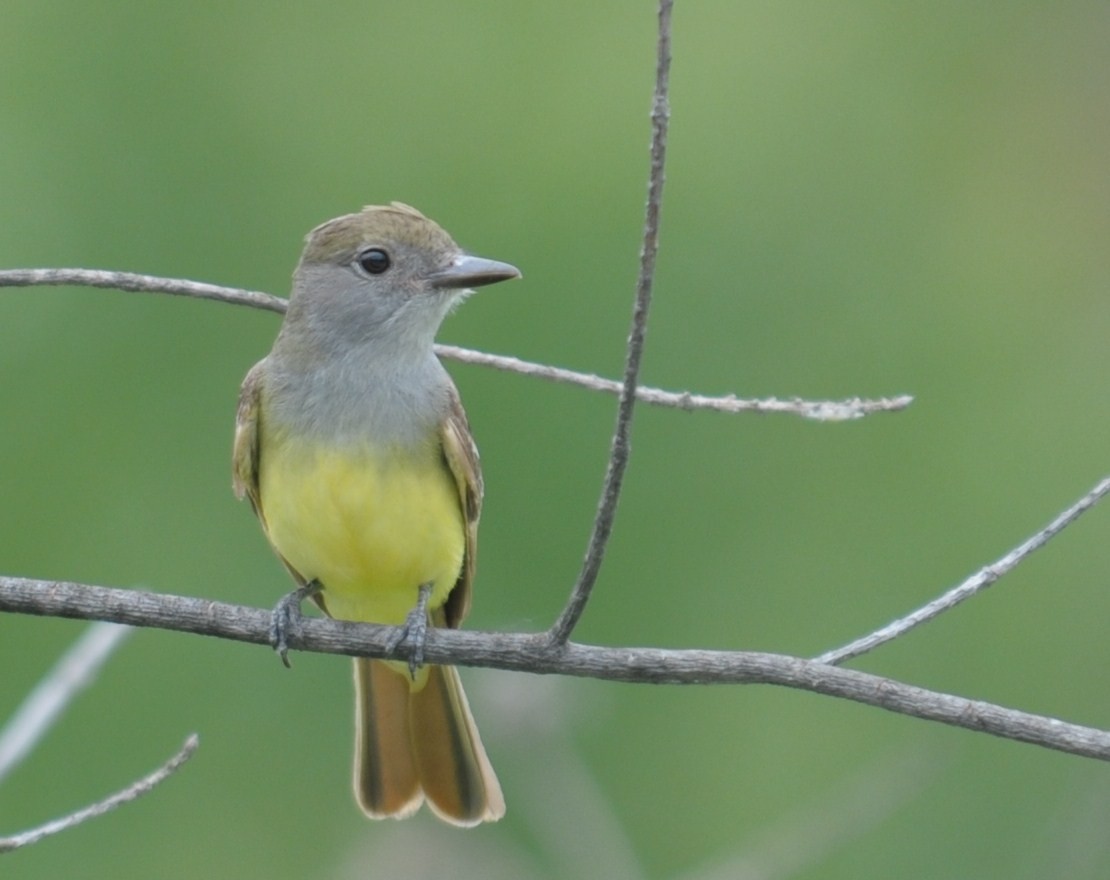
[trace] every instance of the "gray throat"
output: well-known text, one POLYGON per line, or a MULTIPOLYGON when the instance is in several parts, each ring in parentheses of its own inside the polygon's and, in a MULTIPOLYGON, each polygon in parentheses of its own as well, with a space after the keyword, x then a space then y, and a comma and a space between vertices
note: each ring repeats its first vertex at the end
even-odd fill
POLYGON ((406 447, 424 444, 437 435, 438 426, 448 412, 453 383, 429 344, 402 352, 381 340, 365 342, 337 356, 310 357, 304 349, 280 339, 265 362, 264 417, 272 427, 298 437, 315 437, 328 446, 365 445, 406 447))

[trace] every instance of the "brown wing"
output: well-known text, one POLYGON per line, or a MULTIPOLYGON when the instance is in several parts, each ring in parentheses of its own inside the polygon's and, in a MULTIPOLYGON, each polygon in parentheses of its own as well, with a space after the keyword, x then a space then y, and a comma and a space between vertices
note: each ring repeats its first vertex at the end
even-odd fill
POLYGON ((232 463, 233 489, 239 499, 248 497, 255 512, 264 523, 259 492, 259 437, 260 401, 264 360, 255 365, 247 374, 241 387, 237 411, 232 463))
POLYGON ((446 463, 456 482, 465 524, 465 554, 461 573, 444 606, 445 622, 448 627, 458 627, 469 611, 472 586, 476 565, 477 533, 483 494, 483 485, 478 451, 470 431, 469 425, 457 391, 452 384, 450 391, 450 407, 440 429, 442 447, 446 463))
MULTIPOLYGON (((242 384, 237 411, 232 462, 233 490, 239 499, 248 498, 268 538, 268 530, 261 500, 259 484, 261 394, 263 381, 265 359, 257 364, 249 371, 242 384)), ((304 586, 306 580, 271 543, 275 553, 297 583, 304 586)), ((312 596, 315 603, 324 609, 322 596, 312 596)))

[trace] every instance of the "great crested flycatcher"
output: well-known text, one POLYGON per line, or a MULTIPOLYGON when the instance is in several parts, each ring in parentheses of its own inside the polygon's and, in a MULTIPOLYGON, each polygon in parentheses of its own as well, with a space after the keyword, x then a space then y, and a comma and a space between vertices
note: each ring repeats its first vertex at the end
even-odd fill
MULTIPOLYGON (((472 288, 520 276, 514 266, 465 254, 445 231, 415 209, 397 202, 333 219, 312 230, 295 274, 288 309, 271 353, 247 373, 240 395, 233 455, 233 483, 238 497, 248 497, 271 545, 299 585, 315 589, 315 602, 332 618, 392 624, 411 622, 414 607, 420 608, 418 623, 457 628, 468 612, 475 569, 478 523, 483 491, 478 454, 456 388, 433 351, 434 337, 444 317, 472 288)), ((412 670, 402 662, 355 659, 356 701, 355 795, 360 806, 372 819, 412 815, 425 799, 440 818, 463 827, 501 818, 504 800, 454 667, 430 666, 412 670)))

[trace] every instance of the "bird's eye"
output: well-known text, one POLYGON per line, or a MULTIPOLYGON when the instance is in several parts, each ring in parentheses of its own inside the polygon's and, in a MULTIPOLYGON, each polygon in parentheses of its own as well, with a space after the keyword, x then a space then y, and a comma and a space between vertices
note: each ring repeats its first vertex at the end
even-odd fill
POLYGON ((380 248, 370 248, 358 255, 357 260, 360 267, 367 273, 371 275, 378 275, 387 271, 391 265, 391 259, 388 253, 384 250, 380 248))

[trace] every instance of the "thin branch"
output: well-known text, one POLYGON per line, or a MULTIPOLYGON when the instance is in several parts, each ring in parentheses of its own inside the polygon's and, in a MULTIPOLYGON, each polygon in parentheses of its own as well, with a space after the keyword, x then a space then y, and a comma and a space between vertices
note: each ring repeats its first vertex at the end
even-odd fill
POLYGON ((0 853, 11 851, 37 842, 46 837, 69 829, 111 811, 148 793, 176 772, 195 752, 200 742, 195 733, 188 737, 180 750, 158 769, 122 790, 96 803, 63 818, 46 823, 36 828, 8 837, 0 837, 0 853))
POLYGON ((29 754, 75 697, 94 682, 102 665, 131 632, 130 628, 110 623, 98 622, 92 625, 73 644, 32 691, 0 732, 0 782, 29 754))
MULTIPOLYGON (((890 711, 1083 756, 1110 761, 1110 732, 909 685, 874 675, 791 656, 752 652, 599 647, 572 643, 553 646, 545 634, 507 634, 433 628, 424 647, 425 660, 432 664, 475 666, 541 674, 556 674, 632 683, 677 684, 772 684, 839 697, 890 711)), ((269 644, 270 611, 200 599, 61 582, 53 582, 0 576, 0 611, 101 620, 201 634, 262 645, 269 644)), ((410 651, 404 646, 392 655, 387 648, 396 627, 308 618, 291 642, 295 650, 368 657, 407 659, 410 651)))
POLYGON ((1097 503, 1110 492, 1110 476, 1101 481, 1076 503, 1060 514, 1048 525, 1017 547, 933 601, 888 625, 842 647, 827 652, 814 659, 819 663, 838 664, 868 652, 885 643, 932 619, 992 585, 1097 503))
POLYGON ((286 309, 286 300, 260 292, 214 285, 185 279, 175 279, 128 272, 67 268, 0 269, 0 287, 51 286, 71 285, 136 292, 160 293, 221 302, 283 313, 286 309))
MULTIPOLYGON (((673 392, 646 386, 636 386, 636 401, 645 404, 689 410, 707 409, 732 414, 744 412, 793 414, 816 421, 840 421, 856 419, 880 412, 895 412, 906 408, 914 401, 911 395, 874 399, 851 398, 839 401, 809 401, 796 398, 785 400, 776 398, 742 399, 734 395, 710 396, 687 392, 673 392)), ((471 364, 485 366, 560 383, 572 384, 595 391, 619 395, 623 387, 622 382, 552 366, 524 361, 510 356, 496 355, 437 343, 436 352, 443 357, 471 364)))
MULTIPOLYGON (((284 313, 288 304, 285 299, 262 292, 220 286, 183 279, 173 279, 127 272, 66 268, 0 269, 0 287, 51 286, 71 285, 139 292, 160 293, 214 301, 284 313)), ((913 403, 910 395, 873 399, 850 398, 838 401, 809 401, 796 398, 785 400, 775 398, 743 399, 734 395, 710 396, 685 392, 672 392, 650 387, 637 387, 636 399, 646 404, 690 410, 707 409, 725 413, 753 412, 790 414, 817 421, 840 421, 861 418, 875 413, 900 411, 913 403)), ((594 391, 619 395, 623 383, 590 374, 444 344, 436 344, 436 351, 442 357, 464 363, 488 367, 555 382, 575 385, 594 391)))
POLYGON ((654 278, 658 247, 659 219, 663 192, 666 149, 670 113, 668 97, 670 62, 670 29, 673 0, 660 0, 656 77, 651 117, 653 133, 650 152, 650 171, 640 264, 633 310, 632 325, 627 346, 626 363, 609 459, 592 532, 581 571, 565 607, 547 633, 553 645, 565 644, 581 616, 597 579, 611 533, 629 456, 631 427, 654 278))

